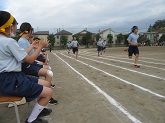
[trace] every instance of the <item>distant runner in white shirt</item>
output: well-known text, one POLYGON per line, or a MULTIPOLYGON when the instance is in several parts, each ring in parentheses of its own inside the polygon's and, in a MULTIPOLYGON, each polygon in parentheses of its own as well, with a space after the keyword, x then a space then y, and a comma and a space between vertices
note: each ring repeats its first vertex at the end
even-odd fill
POLYGON ((71 45, 73 52, 76 56, 76 60, 78 57, 78 50, 79 44, 75 36, 74 39, 71 43, 70 45, 71 45))
POLYGON ((71 41, 70 40, 67 44, 68 54, 70 54, 71 45, 71 41))
POLYGON ((102 44, 103 44, 103 49, 102 50, 105 54, 106 48, 107 43, 105 39, 102 44))
POLYGON ((98 49, 97 47, 98 55, 99 57, 100 53, 102 55, 103 42, 101 38, 100 38, 98 42, 97 43, 98 49))

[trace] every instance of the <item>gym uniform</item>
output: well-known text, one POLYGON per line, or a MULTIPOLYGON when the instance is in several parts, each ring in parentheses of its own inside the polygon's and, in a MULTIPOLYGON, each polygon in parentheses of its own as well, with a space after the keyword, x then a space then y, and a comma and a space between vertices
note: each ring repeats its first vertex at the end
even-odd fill
POLYGON ((102 51, 103 47, 103 41, 98 41, 97 43, 98 49, 97 47, 97 51, 102 51))
MULTIPOLYGON (((36 64, 38 63, 36 62, 31 63, 33 64, 26 63, 28 62, 23 62, 22 65, 22 72, 26 75, 32 75, 38 77, 38 73, 41 68, 43 68, 43 65, 36 64)), ((21 37, 18 42, 19 46, 21 47, 26 51, 30 45, 30 44, 27 39, 21 37)), ((34 50, 33 50, 28 54, 31 55, 34 53, 34 50)))
POLYGON ((67 49, 71 49, 71 43, 67 43, 67 49))
POLYGON ((102 43, 103 47, 102 50, 105 50, 106 48, 107 43, 105 42, 102 43))
POLYGON ((70 45, 72 46, 73 53, 75 54, 75 52, 78 52, 78 41, 75 41, 73 40, 70 45))
MULTIPOLYGON (((139 54, 139 51, 138 46, 134 46, 130 44, 129 45, 129 50, 128 48, 129 56, 132 56, 134 53, 134 55, 139 54)), ((127 40, 133 43, 134 44, 136 44, 139 37, 139 35, 137 34, 131 33, 128 38, 127 40)))
POLYGON ((1 45, 0 52, 0 92, 5 95, 14 96, 18 96, 25 97, 27 101, 31 101, 38 97, 41 93, 43 89, 43 86, 38 84, 38 78, 32 77, 28 77, 22 72, 21 71, 21 67, 22 61, 27 55, 27 54, 23 48, 21 48, 15 40, 11 38, 8 38, 0 34, 0 47, 1 45))

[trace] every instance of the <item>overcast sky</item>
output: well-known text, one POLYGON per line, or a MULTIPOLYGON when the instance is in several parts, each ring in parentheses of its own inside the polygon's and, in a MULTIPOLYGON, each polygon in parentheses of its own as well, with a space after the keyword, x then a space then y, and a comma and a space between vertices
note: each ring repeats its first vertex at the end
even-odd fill
POLYGON ((0 0, 0 10, 5 10, 10 12, 17 20, 20 24, 23 22, 30 22, 34 28, 40 30, 44 29, 48 29, 56 31, 56 28, 62 28, 66 29, 69 28, 78 29, 82 29, 89 28, 98 30, 99 29, 111 28, 118 32, 122 32, 129 31, 132 26, 135 25, 139 26, 139 28, 143 29, 148 28, 149 25, 154 23, 156 20, 165 19, 165 0, 0 0))

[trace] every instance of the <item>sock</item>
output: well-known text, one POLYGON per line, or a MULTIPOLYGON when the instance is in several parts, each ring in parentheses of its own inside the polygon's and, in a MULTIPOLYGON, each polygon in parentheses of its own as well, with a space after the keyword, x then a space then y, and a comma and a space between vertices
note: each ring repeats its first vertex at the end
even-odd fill
POLYGON ((33 110, 30 115, 28 119, 28 122, 30 123, 36 119, 40 113, 45 107, 46 106, 42 106, 37 103, 36 103, 33 109, 33 110))

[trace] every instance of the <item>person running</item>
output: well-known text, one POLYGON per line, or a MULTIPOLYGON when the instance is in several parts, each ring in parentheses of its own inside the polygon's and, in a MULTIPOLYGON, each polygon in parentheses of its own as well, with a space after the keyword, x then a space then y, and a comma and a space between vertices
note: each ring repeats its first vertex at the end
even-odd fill
POLYGON ((71 46, 71 42, 70 40, 67 44, 68 54, 70 54, 71 46))
MULTIPOLYGON (((22 72, 26 75, 31 75, 36 77, 43 76, 44 76, 46 81, 47 81, 51 84, 52 79, 53 75, 53 72, 51 70, 43 68, 43 65, 36 64, 38 63, 36 62, 32 62, 34 63, 30 64, 27 62, 23 62, 22 65, 22 72)), ((30 23, 24 22, 26 23, 22 23, 20 27, 20 33, 21 31, 20 36, 21 36, 19 40, 18 41, 19 46, 23 48, 29 55, 32 55, 34 52, 34 48, 37 42, 33 42, 31 45, 28 40, 31 36, 33 31, 33 29, 30 23)), ((55 106, 58 102, 58 101, 52 98, 51 98, 49 102, 51 104, 55 104, 55 106)))
POLYGON ((27 102, 37 99, 37 102, 36 102, 32 111, 30 115, 26 120, 25 123, 48 123, 48 121, 46 120, 41 119, 38 117, 39 115, 44 109, 48 103, 53 94, 53 90, 50 87, 50 83, 44 80, 41 80, 35 77, 27 77, 21 70, 21 65, 22 61, 24 61, 30 63, 34 62, 34 61, 37 57, 42 49, 48 45, 48 41, 46 40, 42 40, 40 44, 38 49, 30 56, 27 54, 25 50, 18 45, 17 41, 11 38, 9 38, 15 34, 16 34, 17 26, 17 22, 15 18, 9 13, 5 11, 0 11, 0 63, 0 91, 3 95, 14 96, 25 97, 27 102))
POLYGON ((106 48, 107 43, 105 39, 103 42, 103 48, 102 50, 105 54, 106 48))
POLYGON ((137 26, 133 26, 132 29, 132 31, 127 40, 128 40, 129 45, 128 52, 128 57, 131 58, 132 58, 133 53, 135 56, 134 66, 135 68, 139 68, 141 67, 137 64, 139 56, 139 51, 138 46, 142 44, 138 43, 138 37, 139 39, 138 31, 138 27, 137 26))
POLYGON ((103 43, 102 39, 100 38, 98 42, 97 43, 98 49, 97 47, 98 55, 98 56, 102 55, 103 43))
POLYGON ((73 52, 74 55, 75 53, 76 57, 77 60, 78 56, 78 50, 79 44, 75 36, 74 39, 71 43, 70 45, 71 45, 73 52))

